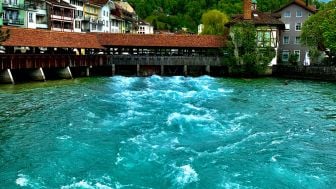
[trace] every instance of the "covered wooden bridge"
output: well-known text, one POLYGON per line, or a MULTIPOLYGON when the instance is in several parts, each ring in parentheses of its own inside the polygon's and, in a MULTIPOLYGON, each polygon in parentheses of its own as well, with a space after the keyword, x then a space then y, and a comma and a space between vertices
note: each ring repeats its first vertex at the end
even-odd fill
POLYGON ((169 75, 194 75, 193 70, 200 74, 210 74, 211 72, 217 75, 225 69, 221 64, 221 48, 225 45, 224 37, 214 36, 182 35, 142 35, 95 33, 82 33, 60 32, 42 30, 15 28, 7 27, 10 31, 10 35, 9 39, 2 43, 0 49, 0 81, 14 83, 17 81, 30 79, 35 80, 42 80, 58 78, 70 78, 79 76, 102 75, 112 75, 116 74, 145 76, 154 74, 169 75))

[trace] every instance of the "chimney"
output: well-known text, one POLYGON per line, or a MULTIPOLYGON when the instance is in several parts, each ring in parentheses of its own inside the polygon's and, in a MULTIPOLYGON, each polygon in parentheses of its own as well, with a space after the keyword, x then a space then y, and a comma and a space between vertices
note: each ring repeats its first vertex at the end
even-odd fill
POLYGON ((243 10, 244 20, 251 20, 252 18, 252 11, 251 9, 252 5, 251 0, 244 0, 243 10))

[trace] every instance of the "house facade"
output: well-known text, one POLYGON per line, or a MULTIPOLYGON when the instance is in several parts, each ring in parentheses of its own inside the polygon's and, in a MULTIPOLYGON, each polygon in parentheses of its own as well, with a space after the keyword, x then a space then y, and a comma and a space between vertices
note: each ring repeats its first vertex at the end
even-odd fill
POLYGON ((308 19, 310 15, 316 13, 316 8, 313 6, 309 6, 308 1, 298 0, 294 0, 289 3, 275 12, 281 14, 281 20, 285 25, 285 30, 282 31, 280 35, 280 43, 278 52, 280 56, 279 58, 281 62, 285 63, 289 62, 290 55, 293 54, 297 55, 298 61, 297 59, 298 64, 303 65, 309 65, 308 59, 308 55, 309 49, 301 44, 301 30, 304 22, 308 19))
POLYGON ((25 3, 26 14, 25 17, 24 25, 26 28, 39 29, 48 29, 48 19, 46 1, 44 0, 26 0, 25 3))
POLYGON ((100 16, 101 8, 102 8, 100 3, 97 2, 99 1, 93 0, 89 0, 84 3, 83 13, 84 11, 84 22, 83 20, 84 28, 84 32, 101 32, 102 30, 103 23, 99 16, 100 16))
POLYGON ((138 29, 137 34, 154 34, 154 27, 152 26, 148 23, 143 21, 139 21, 137 25, 138 29))
POLYGON ((0 3, 0 28, 3 24, 3 10, 2 3, 0 3))
POLYGON ((46 2, 49 19, 48 20, 48 28, 51 30, 56 31, 69 32, 73 32, 74 30, 74 14, 75 8, 73 7, 69 4, 61 0, 60 1, 56 0, 47 0, 46 2))
MULTIPOLYGON (((225 26, 231 27, 237 24, 245 22, 253 24, 256 28, 257 35, 257 39, 256 43, 259 48, 263 48, 270 47, 275 49, 275 52, 278 52, 281 31, 283 30, 285 26, 283 22, 279 20, 281 15, 277 14, 261 12, 257 10, 257 5, 256 1, 244 0, 243 9, 243 14, 236 15, 232 17, 232 20, 225 26)), ((277 54, 276 54, 269 66, 277 64, 277 54)), ((234 37, 232 33, 230 35, 234 37)))
POLYGON ((3 24, 6 25, 21 27, 24 27, 25 17, 26 13, 25 12, 25 4, 24 6, 25 1, 23 0, 2 0, 3 16, 3 24))
POLYGON ((73 27, 74 32, 81 32, 83 31, 83 27, 84 13, 83 14, 84 2, 86 0, 64 0, 67 2, 73 7, 75 8, 74 17, 74 25, 73 23, 74 29, 73 27))

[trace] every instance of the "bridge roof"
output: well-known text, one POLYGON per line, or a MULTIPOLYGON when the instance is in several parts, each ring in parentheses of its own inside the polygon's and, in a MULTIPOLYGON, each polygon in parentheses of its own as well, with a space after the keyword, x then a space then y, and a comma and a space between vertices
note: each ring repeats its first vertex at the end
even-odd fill
POLYGON ((9 29, 10 33, 10 38, 0 45, 6 46, 29 47, 48 47, 71 48, 78 48, 97 49, 101 49, 103 48, 98 41, 96 36, 92 34, 86 34, 70 32, 59 32, 47 30, 29 29, 18 28, 12 27, 2 27, 5 29, 9 29))
POLYGON ((146 35, 140 34, 118 34, 100 33, 96 33, 98 40, 102 46, 113 46, 118 47, 116 46, 131 47, 157 47, 190 48, 219 48, 225 46, 225 37, 221 36, 203 35, 183 35, 161 34, 146 35))
POLYGON ((183 35, 161 34, 150 35, 130 34, 93 33, 58 32, 56 31, 34 29, 30 29, 11 27, 3 27, 3 29, 9 29, 10 33, 10 38, 0 45, 6 46, 27 47, 48 47, 71 48, 101 49, 105 47, 142 47, 173 48, 219 48, 225 45, 225 36, 197 35, 183 35))

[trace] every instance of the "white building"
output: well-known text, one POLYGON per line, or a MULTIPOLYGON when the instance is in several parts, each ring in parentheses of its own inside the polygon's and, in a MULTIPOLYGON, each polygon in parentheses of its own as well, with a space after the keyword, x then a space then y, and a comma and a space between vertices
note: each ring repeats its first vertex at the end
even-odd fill
POLYGON ((110 24, 111 26, 110 20, 111 10, 114 6, 114 4, 111 0, 107 0, 105 5, 102 5, 102 7, 100 12, 99 19, 103 22, 102 31, 100 32, 104 32, 109 33, 111 32, 110 24))
POLYGON ((70 3, 71 6, 75 7, 75 11, 74 24, 74 32, 83 32, 83 30, 82 23, 84 19, 83 11, 84 1, 86 0, 63 0, 66 2, 70 3))
POLYGON ((137 33, 140 34, 154 34, 154 27, 150 25, 150 24, 143 21, 139 21, 138 24, 138 29, 137 33))

